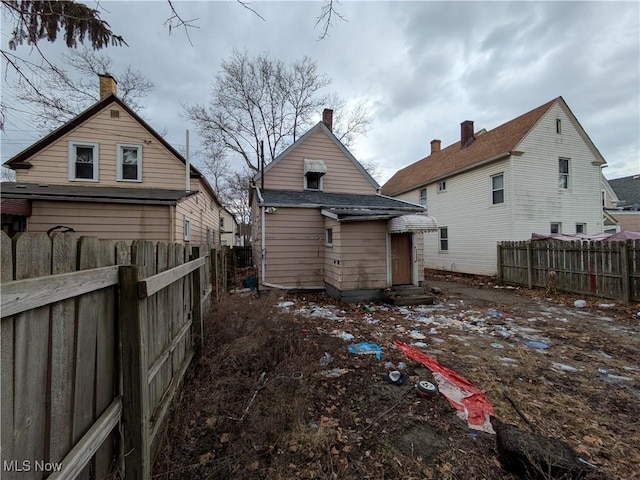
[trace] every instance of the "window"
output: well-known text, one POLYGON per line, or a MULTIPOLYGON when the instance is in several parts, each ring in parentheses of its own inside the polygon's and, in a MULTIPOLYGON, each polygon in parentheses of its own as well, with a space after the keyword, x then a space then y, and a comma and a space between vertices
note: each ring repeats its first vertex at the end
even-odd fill
POLYGON ((448 227, 440 227, 439 230, 439 251, 448 251, 448 227))
POLYGON ((553 234, 558 234, 562 233, 562 224, 558 222, 553 222, 555 223, 551 223, 550 228, 550 233, 553 234))
POLYGON ((190 241, 191 237, 191 225, 190 218, 185 216, 184 219, 184 240, 186 241, 190 241))
POLYGON ((446 191, 446 181, 440 181, 438 184, 438 191, 441 192, 446 191))
POLYGON ((569 189, 569 166, 570 160, 566 158, 559 158, 559 189, 569 189))
POLYGON ((117 181, 129 181, 138 182, 142 181, 142 145, 122 144, 117 144, 117 181))
POLYGON ((561 123, 561 119, 557 118, 559 119, 556 119, 556 132, 557 134, 561 134, 562 132, 561 123))
POLYGON ((323 174, 316 172, 308 172, 305 176, 305 184, 304 188, 308 190, 322 190, 323 183, 322 180, 323 174))
POLYGON ((504 194, 504 174, 499 174, 491 177, 492 199, 492 204, 497 205, 495 204, 500 204, 504 203, 505 199, 504 194))
POLYGON ((576 223, 576 233, 579 234, 586 233, 586 224, 584 223, 576 223))
POLYGON ((99 147, 97 143, 79 142, 70 141, 69 146, 68 173, 68 180, 93 181, 97 182, 99 179, 98 175, 99 169, 98 160, 98 153, 99 147))
POLYGON ((426 207, 427 205, 427 189, 425 188, 421 188, 419 194, 419 204, 426 207))
POLYGON ((224 217, 220 217, 220 228, 223 229, 224 229, 224 219, 225 221, 224 217))
POLYGON ((327 246, 331 247, 333 243, 333 229, 331 228, 327 228, 325 231, 325 246, 327 246))

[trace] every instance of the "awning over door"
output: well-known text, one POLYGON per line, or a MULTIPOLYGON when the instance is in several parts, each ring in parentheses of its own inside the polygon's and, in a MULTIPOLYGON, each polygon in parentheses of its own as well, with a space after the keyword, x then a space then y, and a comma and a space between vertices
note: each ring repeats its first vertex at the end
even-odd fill
POLYGON ((388 233, 405 233, 434 232, 438 230, 437 220, 433 217, 424 215, 403 215, 390 219, 388 222, 388 233))
POLYGON ((24 199, 8 199, 4 198, 0 200, 0 212, 3 214, 23 216, 27 217, 31 216, 31 201, 24 199))
POLYGON ((307 175, 309 173, 315 173, 323 175, 327 173, 327 168, 325 163, 321 160, 316 160, 304 159, 304 175, 307 175))

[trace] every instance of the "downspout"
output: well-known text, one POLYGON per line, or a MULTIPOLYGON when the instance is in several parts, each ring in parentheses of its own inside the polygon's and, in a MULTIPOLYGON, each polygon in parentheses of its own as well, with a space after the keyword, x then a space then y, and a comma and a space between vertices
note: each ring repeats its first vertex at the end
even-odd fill
POLYGON ((265 208, 264 203, 261 207, 261 276, 262 284, 265 284, 266 266, 266 246, 265 248, 266 241, 265 218, 265 212, 266 206, 265 208))

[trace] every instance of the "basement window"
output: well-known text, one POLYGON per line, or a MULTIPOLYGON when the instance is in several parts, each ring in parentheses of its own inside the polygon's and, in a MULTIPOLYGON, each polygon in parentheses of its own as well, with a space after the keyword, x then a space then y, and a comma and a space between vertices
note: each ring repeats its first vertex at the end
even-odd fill
POLYGON ((562 233, 562 223, 558 222, 554 222, 550 224, 550 233, 553 234, 558 234, 562 233))

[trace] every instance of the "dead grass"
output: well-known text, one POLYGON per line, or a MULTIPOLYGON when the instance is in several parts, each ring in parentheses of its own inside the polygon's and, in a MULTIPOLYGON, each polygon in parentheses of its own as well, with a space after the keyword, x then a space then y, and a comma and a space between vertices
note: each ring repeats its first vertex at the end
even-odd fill
MULTIPOLYGON (((398 337, 396 325, 413 328, 393 313, 375 312, 380 323, 369 326, 358 306, 340 305, 347 320, 339 325, 333 320, 283 313, 273 307, 280 299, 268 295, 257 299, 237 296, 224 299, 208 323, 203 355, 191 369, 180 402, 174 407, 170 425, 154 467, 154 478, 163 479, 425 479, 512 479, 517 477, 504 471, 495 451, 495 436, 470 431, 441 396, 429 400, 416 397, 412 384, 429 376, 427 369, 404 358, 390 343, 398 337), (384 349, 381 363, 369 356, 348 355, 344 341, 326 334, 337 328, 351 332, 362 341, 377 341, 384 349), (386 384, 381 378, 384 361, 408 363, 409 384, 399 387, 386 384), (346 368, 350 371, 340 378, 323 378, 321 371, 335 367, 346 368), (335 358, 331 366, 321 366, 318 361, 326 350, 335 358)), ((466 342, 450 341, 436 353, 439 362, 455 370, 485 391, 501 421, 527 428, 501 393, 507 385, 512 398, 541 434, 566 441, 584 458, 598 467, 588 478, 633 479, 639 470, 640 416, 638 381, 616 384, 604 382, 586 366, 600 350, 608 352, 613 368, 638 363, 637 336, 623 335, 612 337, 586 322, 561 332, 550 326, 544 333, 558 342, 552 355, 514 344, 502 353, 518 361, 517 368, 496 362, 486 338, 466 342), (557 372, 548 367, 552 359, 585 367, 578 373, 557 372)), ((298 302, 334 303, 322 295, 290 298, 298 302)), ((627 328, 639 328, 625 318, 619 322, 627 328)), ((439 336, 462 334, 458 330, 442 331, 439 336)))

